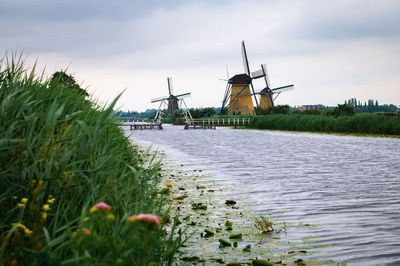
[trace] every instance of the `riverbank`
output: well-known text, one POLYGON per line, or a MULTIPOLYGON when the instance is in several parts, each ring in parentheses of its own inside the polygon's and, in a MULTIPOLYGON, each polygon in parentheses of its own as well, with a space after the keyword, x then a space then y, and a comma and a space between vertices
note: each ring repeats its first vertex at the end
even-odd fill
POLYGON ((289 114, 273 114, 275 115, 259 116, 255 116, 245 128, 258 129, 281 130, 289 131, 312 132, 317 132, 339 134, 369 135, 400 136, 400 119, 396 117, 392 117, 374 114, 356 114, 352 116, 342 116, 336 117, 321 115, 289 114))
POLYGON ((333 260, 319 260, 317 249, 321 250, 326 244, 318 244, 315 237, 308 235, 295 241, 291 234, 298 230, 305 231, 322 225, 313 225, 308 223, 280 221, 277 217, 272 217, 270 213, 257 213, 251 212, 232 188, 221 185, 215 179, 200 169, 191 169, 173 160, 162 152, 158 154, 158 158, 162 158, 161 174, 163 178, 159 188, 170 201, 171 211, 171 220, 178 219, 178 231, 184 232, 184 236, 187 240, 178 253, 179 264, 188 265, 210 265, 215 264, 244 265, 256 263, 265 263, 259 265, 270 265, 269 263, 280 265, 306 264, 319 265, 334 264, 333 260), (271 221, 273 230, 262 233, 254 225, 263 218, 267 221, 271 221))
POLYGON ((87 98, 84 91, 71 82, 74 78, 45 80, 28 71, 19 60, 14 58, 0 65, 0 165, 1 180, 0 209, 2 216, 0 223, 0 265, 117 265, 159 265, 172 264, 179 245, 179 234, 174 238, 166 237, 164 221, 169 214, 164 201, 158 196, 159 164, 144 165, 145 153, 140 152, 128 139, 113 116, 114 100, 109 106, 101 107, 87 98))

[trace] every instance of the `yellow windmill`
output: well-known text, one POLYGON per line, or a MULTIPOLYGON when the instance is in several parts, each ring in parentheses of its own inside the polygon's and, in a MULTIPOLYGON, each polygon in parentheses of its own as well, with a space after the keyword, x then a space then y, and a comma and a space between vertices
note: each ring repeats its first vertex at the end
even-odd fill
POLYGON ((259 107, 262 109, 266 109, 274 106, 274 102, 276 98, 280 95, 280 93, 294 89, 294 85, 288 85, 275 88, 271 88, 270 80, 268 75, 267 68, 265 64, 261 64, 261 73, 264 78, 266 85, 266 87, 260 91, 255 94, 260 94, 260 102, 259 107), (273 95, 276 94, 275 98, 273 95))
POLYGON ((228 108, 228 115, 239 115, 237 114, 255 115, 254 104, 253 106, 252 95, 258 108, 258 102, 257 98, 252 82, 253 79, 257 79, 263 77, 262 69, 252 73, 250 71, 244 40, 241 44, 242 57, 245 73, 236 75, 228 80, 221 108, 220 115, 227 106, 228 108))

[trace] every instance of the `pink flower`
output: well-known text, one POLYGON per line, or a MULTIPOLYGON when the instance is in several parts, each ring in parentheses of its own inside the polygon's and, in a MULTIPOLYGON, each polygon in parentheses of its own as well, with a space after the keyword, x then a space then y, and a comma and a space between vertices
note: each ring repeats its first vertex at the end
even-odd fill
POLYGON ((92 233, 86 228, 82 228, 82 234, 85 235, 89 235, 92 233))
POLYGON ((154 224, 158 226, 160 225, 162 218, 158 216, 150 214, 140 214, 137 216, 133 215, 133 216, 128 217, 128 221, 132 222, 139 221, 147 222, 151 224, 154 224))
POLYGON ((101 203, 98 203, 94 206, 98 209, 102 209, 105 210, 110 211, 111 207, 107 204, 103 202, 99 202, 101 203))
POLYGON ((111 209, 111 207, 107 204, 103 202, 102 202, 95 204, 90 210, 91 213, 95 212, 97 210, 103 210, 110 211, 111 209))

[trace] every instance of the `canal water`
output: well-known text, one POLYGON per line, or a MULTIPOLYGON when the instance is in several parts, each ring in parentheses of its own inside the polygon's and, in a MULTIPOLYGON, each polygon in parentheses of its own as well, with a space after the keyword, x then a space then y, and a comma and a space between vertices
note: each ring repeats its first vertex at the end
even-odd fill
POLYGON ((372 265, 377 264, 400 265, 400 139, 345 136, 321 134, 250 130, 237 130, 229 128, 218 128, 214 130, 184 130, 182 126, 165 125, 163 130, 152 130, 134 131, 131 137, 134 142, 144 145, 151 145, 165 151, 167 155, 190 168, 201 169, 220 185, 231 187, 232 196, 238 198, 253 211, 272 215, 281 221, 320 225, 314 227, 292 230, 291 234, 306 235, 315 235, 319 244, 328 246, 315 257, 358 265, 372 265))

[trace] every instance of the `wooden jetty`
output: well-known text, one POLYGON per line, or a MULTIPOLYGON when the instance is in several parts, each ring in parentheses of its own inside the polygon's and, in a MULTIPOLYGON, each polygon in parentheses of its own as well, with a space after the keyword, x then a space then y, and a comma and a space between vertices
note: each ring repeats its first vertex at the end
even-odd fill
POLYGON ((137 118, 127 118, 123 120, 125 121, 122 126, 128 126, 130 127, 130 131, 135 130, 141 130, 148 129, 152 130, 153 129, 157 129, 162 130, 162 124, 161 120, 137 118))
POLYGON ((212 118, 203 118, 199 119, 195 119, 191 120, 186 123, 184 128, 187 129, 216 129, 216 126, 233 126, 235 129, 239 126, 241 126, 249 124, 251 120, 251 118, 216 118, 218 119, 212 118))
POLYGON ((185 130, 190 129, 214 129, 214 130, 216 129, 216 125, 212 124, 193 124, 187 123, 184 127, 185 130))

